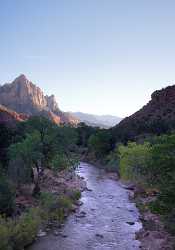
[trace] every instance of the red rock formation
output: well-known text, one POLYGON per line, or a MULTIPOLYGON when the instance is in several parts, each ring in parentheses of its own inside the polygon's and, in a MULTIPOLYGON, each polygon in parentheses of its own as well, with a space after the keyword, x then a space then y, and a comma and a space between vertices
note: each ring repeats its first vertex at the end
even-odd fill
POLYGON ((12 83, 8 84, 4 84, 4 85, 0 87, 0 104, 1 104, 19 113, 23 113, 29 115, 29 116, 36 115, 43 115, 53 121, 57 124, 64 123, 76 124, 78 123, 78 119, 77 119, 72 116, 70 116, 66 113, 62 112, 59 108, 54 96, 55 95, 48 96, 44 96, 44 94, 42 90, 27 79, 25 75, 21 75, 15 79, 12 83))
POLYGON ((7 108, 2 105, 0 105, 0 123, 7 124, 5 125, 15 126, 16 123, 19 122, 27 120, 29 117, 27 115, 23 114, 19 114, 14 111, 11 110, 7 108))

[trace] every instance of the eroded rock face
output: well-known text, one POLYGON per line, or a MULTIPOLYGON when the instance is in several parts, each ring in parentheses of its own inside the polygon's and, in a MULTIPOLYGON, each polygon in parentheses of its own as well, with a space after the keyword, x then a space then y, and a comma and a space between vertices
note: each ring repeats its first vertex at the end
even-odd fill
POLYGON ((0 103, 3 105, 20 113, 25 113, 31 115, 35 114, 43 109, 47 106, 47 102, 41 89, 36 86, 31 82, 23 75, 20 75, 19 77, 14 80, 11 84, 6 84, 0 87, 0 103))
POLYGON ((57 103, 54 95, 48 96, 46 94, 45 98, 47 103, 47 107, 53 112, 56 111, 54 112, 58 112, 59 108, 58 109, 58 104, 57 103))
POLYGON ((22 113, 30 116, 35 115, 42 115, 48 118, 57 124, 64 123, 66 123, 77 124, 78 120, 76 118, 70 117, 60 110, 57 103, 55 98, 54 95, 49 96, 45 96, 42 90, 30 81, 27 79, 25 75, 21 75, 18 77, 11 83, 0 86, 0 104, 19 113, 22 113))

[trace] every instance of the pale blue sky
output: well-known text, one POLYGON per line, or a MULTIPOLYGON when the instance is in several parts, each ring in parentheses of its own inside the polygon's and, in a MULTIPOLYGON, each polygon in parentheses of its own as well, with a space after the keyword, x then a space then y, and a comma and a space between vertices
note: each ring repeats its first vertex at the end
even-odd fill
POLYGON ((66 111, 70 110, 101 114, 111 114, 124 117, 136 111, 148 101, 152 92, 157 89, 173 83, 175 79, 175 0, 28 0, 0 0, 0 84, 11 81, 17 76, 22 73, 43 89, 46 94, 55 94, 61 108, 66 111))

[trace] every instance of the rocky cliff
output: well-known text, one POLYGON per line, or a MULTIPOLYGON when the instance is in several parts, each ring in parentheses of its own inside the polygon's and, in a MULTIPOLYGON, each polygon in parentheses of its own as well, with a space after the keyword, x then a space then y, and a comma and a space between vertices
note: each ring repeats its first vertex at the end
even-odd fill
POLYGON ((72 117, 71 118, 65 113, 60 110, 56 101, 54 95, 49 96, 45 96, 42 90, 30 81, 27 79, 25 75, 21 75, 15 79, 12 83, 4 84, 4 85, 0 87, 0 104, 19 113, 23 113, 30 116, 35 115, 43 115, 58 124, 62 123, 66 123, 77 124, 78 120, 76 118, 72 117))

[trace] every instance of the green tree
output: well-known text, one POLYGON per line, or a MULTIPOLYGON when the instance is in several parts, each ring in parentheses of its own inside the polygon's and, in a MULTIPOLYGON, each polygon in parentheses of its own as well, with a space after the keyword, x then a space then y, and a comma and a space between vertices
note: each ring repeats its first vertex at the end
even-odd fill
POLYGON ((105 130, 99 130, 98 132, 90 136, 89 140, 88 141, 88 147, 90 151, 95 153, 96 157, 103 158, 111 149, 111 136, 109 132, 105 130))
POLYGON ((27 182, 31 182, 32 178, 33 168, 36 168, 38 175, 38 179, 39 181, 41 170, 41 164, 43 157, 41 147, 40 134, 36 131, 31 134, 28 134, 24 140, 15 144, 12 144, 9 149, 9 153, 10 159, 8 172, 11 179, 19 186, 27 182))

